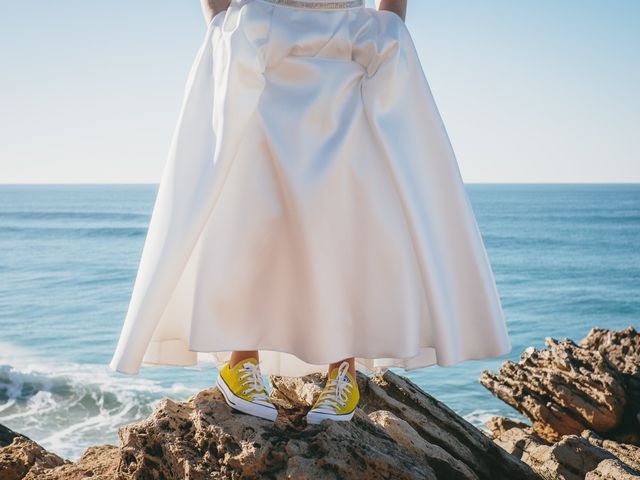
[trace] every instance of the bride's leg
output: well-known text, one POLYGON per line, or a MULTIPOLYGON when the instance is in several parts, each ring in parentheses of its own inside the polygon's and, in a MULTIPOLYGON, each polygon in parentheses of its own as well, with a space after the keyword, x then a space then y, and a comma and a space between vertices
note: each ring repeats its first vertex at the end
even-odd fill
POLYGON ((254 358, 259 360, 259 355, 258 351, 233 351, 231 356, 229 362, 230 367, 234 367, 238 362, 247 358, 254 358))
POLYGON ((328 368, 328 373, 330 373, 333 368, 339 367, 342 362, 344 361, 348 361, 349 363, 349 371, 354 378, 356 377, 355 364, 354 357, 349 357, 351 358, 344 359, 340 361, 330 364, 328 368))

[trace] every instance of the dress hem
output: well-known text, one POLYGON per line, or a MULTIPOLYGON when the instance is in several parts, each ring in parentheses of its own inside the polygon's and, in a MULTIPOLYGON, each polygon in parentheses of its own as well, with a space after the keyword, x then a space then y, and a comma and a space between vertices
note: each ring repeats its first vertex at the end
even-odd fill
MULTIPOLYGON (((261 352, 282 353, 292 355, 318 371, 322 371, 330 364, 346 358, 354 357, 356 361, 356 369, 367 372, 376 373, 382 373, 389 368, 397 368, 405 371, 411 371, 436 365, 442 367, 452 367, 466 361, 481 360, 500 357, 512 352, 512 345, 510 341, 506 345, 502 345, 498 348, 490 349, 475 354, 461 355, 449 361, 438 361, 436 347, 429 345, 420 346, 414 355, 405 356, 394 353, 385 354, 357 353, 340 355, 338 360, 312 361, 295 353, 279 348, 242 347, 218 349, 191 349, 187 347, 188 343, 180 339, 173 339, 150 343, 155 345, 155 355, 151 355, 149 359, 142 360, 140 367, 196 367, 205 363, 210 363, 218 369, 221 362, 213 358, 205 360, 197 357, 198 353, 208 354, 229 353, 235 350, 242 351, 254 350, 261 352), (167 355, 166 351, 161 353, 163 343, 174 348, 178 344, 188 348, 181 350, 181 355, 167 355), (423 356, 432 358, 410 366, 402 366, 396 364, 423 356), (368 366, 357 360, 380 361, 380 365, 368 366), (159 359, 168 356, 174 359, 159 359)), ((107 366, 111 371, 134 375, 138 373, 140 368, 134 371, 117 365, 116 362, 112 362, 107 366)))

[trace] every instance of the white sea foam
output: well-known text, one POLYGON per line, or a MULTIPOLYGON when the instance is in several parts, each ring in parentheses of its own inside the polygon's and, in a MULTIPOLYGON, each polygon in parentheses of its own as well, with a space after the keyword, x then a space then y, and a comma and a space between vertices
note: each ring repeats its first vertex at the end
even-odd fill
POLYGON ((155 381, 137 377, 129 377, 124 381, 108 369, 106 365, 46 362, 31 351, 0 341, 0 423, 28 436, 50 450, 66 458, 77 460, 87 446, 107 443, 118 444, 117 430, 119 426, 146 418, 161 398, 167 396, 185 398, 196 391, 179 382, 166 387, 155 381))
MULTIPOLYGON (((103 364, 84 364, 57 362, 47 362, 32 351, 9 344, 0 342, 0 423, 28 436, 53 452, 76 461, 88 446, 109 443, 118 445, 117 430, 120 426, 146 418, 163 397, 185 398, 199 390, 179 382, 163 385, 159 382, 138 376, 122 376, 111 371, 103 364)), ((505 415, 505 410, 496 409, 476 409, 464 415, 464 419, 486 432, 484 423, 494 415, 505 415)))
MULTIPOLYGON (((481 430, 488 433, 489 431, 485 424, 490 419, 495 416, 505 416, 505 412, 504 409, 477 409, 467 414, 463 415, 463 418, 481 430)), ((515 410, 506 414, 510 418, 517 421, 528 423, 528 419, 515 410)))
POLYGON ((477 409, 463 416, 463 418, 478 428, 484 431, 488 431, 488 429, 484 423, 494 416, 502 415, 498 409, 477 409))

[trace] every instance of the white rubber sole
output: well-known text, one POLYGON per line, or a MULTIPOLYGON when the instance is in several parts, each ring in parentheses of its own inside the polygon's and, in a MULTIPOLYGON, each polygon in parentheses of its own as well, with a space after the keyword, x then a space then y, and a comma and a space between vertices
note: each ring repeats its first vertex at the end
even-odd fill
POLYGON ((227 404, 232 408, 245 413, 269 420, 274 421, 276 420, 278 413, 275 406, 269 406, 251 402, 241 398, 234 394, 220 375, 218 375, 216 382, 217 387, 220 389, 227 404))
POLYGON ((307 424, 319 424, 322 420, 329 419, 336 421, 347 421, 351 420, 354 414, 355 410, 349 413, 345 414, 338 414, 324 413, 311 410, 307 413, 306 418, 307 424))

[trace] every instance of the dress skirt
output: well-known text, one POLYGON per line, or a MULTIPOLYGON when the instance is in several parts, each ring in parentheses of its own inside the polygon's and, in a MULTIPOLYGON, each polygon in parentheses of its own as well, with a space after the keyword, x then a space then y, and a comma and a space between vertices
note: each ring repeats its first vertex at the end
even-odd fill
POLYGON ((135 375, 141 366, 164 365, 188 366, 211 362, 220 368, 234 350, 259 350, 262 373, 295 376, 326 370, 329 363, 353 356, 360 370, 379 372, 393 366, 408 370, 436 364, 448 367, 465 360, 494 357, 509 353, 511 346, 491 266, 448 138, 407 27, 396 13, 372 9, 357 1, 297 0, 231 0, 229 8, 213 17, 188 76, 182 108, 158 190, 127 314, 110 369, 135 375))

